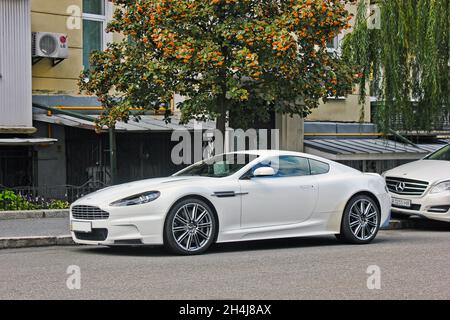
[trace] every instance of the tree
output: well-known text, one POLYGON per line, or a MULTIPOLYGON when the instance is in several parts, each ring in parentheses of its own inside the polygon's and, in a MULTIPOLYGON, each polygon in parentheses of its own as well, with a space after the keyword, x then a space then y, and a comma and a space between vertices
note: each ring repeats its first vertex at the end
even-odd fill
POLYGON ((411 131, 418 130, 429 130, 438 128, 443 116, 449 116, 450 102, 450 0, 391 0, 375 1, 379 9, 379 16, 380 28, 370 28, 367 22, 369 15, 367 0, 360 0, 354 31, 346 36, 344 40, 343 58, 353 65, 357 65, 362 76, 360 77, 361 99, 368 93, 364 91, 366 83, 371 83, 370 94, 377 97, 381 103, 377 113, 378 124, 384 132, 394 129, 411 131))
POLYGON ((117 32, 127 36, 122 42, 109 44, 105 51, 92 53, 91 68, 81 74, 80 89, 97 96, 106 110, 99 119, 99 125, 113 126, 117 120, 129 120, 131 107, 156 108, 163 102, 167 103, 175 92, 188 98, 179 105, 183 122, 193 119, 201 120, 217 119, 217 128, 224 132, 227 116, 236 115, 243 125, 255 119, 267 119, 270 111, 305 116, 318 105, 321 98, 345 94, 350 91, 353 80, 352 68, 327 52, 325 44, 349 26, 350 17, 345 8, 346 1, 324 0, 116 0, 115 4, 119 6, 114 15, 114 19, 107 28, 109 32, 117 32))

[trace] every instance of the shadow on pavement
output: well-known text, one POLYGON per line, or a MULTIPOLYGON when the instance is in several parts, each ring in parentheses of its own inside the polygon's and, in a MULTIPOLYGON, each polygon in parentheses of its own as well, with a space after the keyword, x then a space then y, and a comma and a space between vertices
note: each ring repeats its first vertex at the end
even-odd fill
MULTIPOLYGON (((202 255, 208 255, 229 252, 245 252, 263 250, 280 250, 284 249, 318 247, 337 246, 352 246, 349 244, 344 244, 340 242, 333 236, 315 236, 311 237, 303 237, 279 239, 261 240, 236 242, 222 243, 215 244, 206 252, 202 255)), ((177 257, 178 255, 173 254, 165 250, 163 246, 137 246, 133 247, 119 246, 115 247, 95 246, 79 246, 74 249, 81 253, 92 254, 134 256, 138 256, 169 257, 167 256, 177 257)), ((382 243, 387 241, 378 237, 373 242, 373 244, 382 243)))
POLYGON ((450 223, 448 222, 434 221, 436 220, 419 219, 411 218, 412 221, 413 219, 413 228, 414 230, 425 231, 437 231, 450 232, 450 223))
POLYGON ((435 231, 450 232, 450 222, 446 222, 428 219, 421 217, 416 216, 410 217, 400 214, 392 214, 392 218, 400 220, 405 222, 409 225, 412 225, 406 229, 411 229, 419 231, 435 231))

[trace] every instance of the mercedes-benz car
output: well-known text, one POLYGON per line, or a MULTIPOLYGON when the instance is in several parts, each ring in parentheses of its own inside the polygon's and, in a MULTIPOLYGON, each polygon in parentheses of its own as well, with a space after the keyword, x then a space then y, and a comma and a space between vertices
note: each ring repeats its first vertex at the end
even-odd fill
POLYGON ((431 219, 450 222, 450 143, 431 154, 420 160, 408 163, 385 172, 383 174, 392 197, 392 211, 398 213, 408 215, 417 215, 431 219))
POLYGON ((177 254, 200 254, 216 242, 225 242, 321 235, 335 235, 343 241, 358 244, 370 243, 376 236, 380 226, 388 220, 391 200, 383 178, 376 174, 366 174, 341 164, 308 154, 284 151, 257 150, 223 154, 194 164, 169 177, 144 180, 109 187, 83 197, 72 204, 70 209, 71 233, 75 243, 114 246, 120 245, 161 244, 177 254))

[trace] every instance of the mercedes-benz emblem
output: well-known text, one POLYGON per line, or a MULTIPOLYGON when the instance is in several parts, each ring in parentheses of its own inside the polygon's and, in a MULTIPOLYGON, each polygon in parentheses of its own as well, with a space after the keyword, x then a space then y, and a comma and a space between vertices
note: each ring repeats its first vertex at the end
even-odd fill
POLYGON ((401 182, 397 183, 397 184, 395 188, 397 192, 398 191, 400 192, 404 190, 406 186, 405 183, 406 182, 401 182))

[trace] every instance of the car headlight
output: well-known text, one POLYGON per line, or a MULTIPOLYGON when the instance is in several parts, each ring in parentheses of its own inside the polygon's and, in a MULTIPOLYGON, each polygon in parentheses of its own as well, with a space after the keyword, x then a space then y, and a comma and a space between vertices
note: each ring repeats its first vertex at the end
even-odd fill
POLYGON ((430 193, 438 193, 450 190, 450 180, 448 181, 444 181, 439 183, 431 188, 430 193))
POLYGON ((143 204, 156 200, 160 195, 160 191, 149 191, 151 192, 146 192, 128 197, 126 198, 115 201, 110 204, 112 206, 127 206, 143 204))

